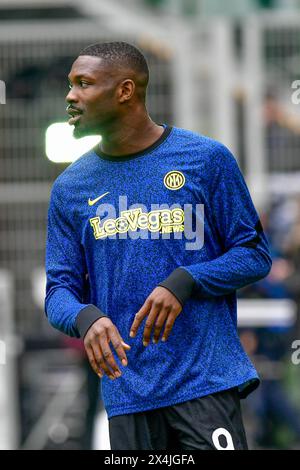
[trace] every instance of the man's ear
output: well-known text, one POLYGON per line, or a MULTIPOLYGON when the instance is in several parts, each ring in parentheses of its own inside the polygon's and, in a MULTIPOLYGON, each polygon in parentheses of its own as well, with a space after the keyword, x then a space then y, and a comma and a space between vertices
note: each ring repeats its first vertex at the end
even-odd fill
POLYGON ((123 103, 131 99, 135 91, 136 86, 133 80, 129 79, 125 79, 120 85, 118 89, 118 93, 119 103, 123 103))

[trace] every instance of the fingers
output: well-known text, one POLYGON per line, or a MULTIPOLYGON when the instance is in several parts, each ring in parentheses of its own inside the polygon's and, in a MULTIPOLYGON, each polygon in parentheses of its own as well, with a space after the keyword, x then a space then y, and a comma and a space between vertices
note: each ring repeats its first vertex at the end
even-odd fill
MULTIPOLYGON (((100 338, 100 345, 102 353, 102 357, 105 362, 111 369, 113 373, 113 376, 117 378, 121 376, 121 372, 117 364, 113 354, 110 347, 109 342, 110 338, 108 339, 106 335, 101 335, 100 338)), ((102 368, 102 364, 101 362, 101 366, 102 368)), ((120 345, 121 347, 121 342, 120 345)))
MULTIPOLYGON (((112 380, 121 376, 121 372, 116 362, 110 347, 108 338, 100 336, 98 340, 94 341, 91 345, 86 347, 88 358, 94 372, 101 378, 103 377, 104 373, 112 380)), ((116 346, 118 350, 118 352, 121 356, 123 365, 127 365, 128 361, 125 353, 123 348, 130 349, 130 346, 125 343, 121 338, 119 341, 117 334, 114 334, 112 344, 116 346), (123 359, 127 363, 125 364, 122 360, 123 359)))
POLYGON ((125 367, 128 363, 126 352, 131 349, 130 345, 124 342, 117 328, 108 317, 103 317, 96 321, 90 328, 84 338, 84 344, 90 364, 95 373, 101 378, 105 373, 109 378, 114 379, 121 376, 121 372, 109 343, 111 343, 118 357, 125 367))
MULTIPOLYGON (((114 371, 112 369, 114 368, 110 368, 102 349, 102 347, 98 342, 94 342, 92 346, 93 353, 97 364, 98 368, 102 369, 107 376, 111 379, 113 380, 115 377, 114 371)), ((109 351, 110 349, 108 345, 109 351)))
POLYGON ((127 366, 128 362, 127 357, 125 351, 125 349, 130 349, 130 346, 125 343, 118 332, 113 330, 109 332, 110 336, 110 340, 123 366, 127 366))
POLYGON ((147 315, 149 311, 151 306, 151 302, 147 299, 144 304, 135 316, 135 318, 132 324, 130 331, 130 337, 133 338, 135 337, 138 329, 140 325, 143 320, 147 315))
POLYGON ((155 343, 156 344, 159 340, 160 335, 164 324, 168 315, 169 311, 170 310, 165 309, 159 314, 155 323, 154 330, 153 339, 153 343, 155 343))
POLYGON ((89 346, 86 347, 86 351, 88 358, 89 362, 94 372, 101 378, 103 377, 103 370, 98 367, 96 360, 93 353, 93 349, 89 346))
POLYGON ((162 338, 162 341, 167 341, 168 338, 170 334, 176 319, 177 315, 174 313, 169 313, 166 323, 162 338))
POLYGON ((153 303, 150 312, 146 321, 143 336, 143 344, 145 347, 149 345, 150 340, 151 332, 155 321, 161 309, 162 305, 161 303, 153 303))

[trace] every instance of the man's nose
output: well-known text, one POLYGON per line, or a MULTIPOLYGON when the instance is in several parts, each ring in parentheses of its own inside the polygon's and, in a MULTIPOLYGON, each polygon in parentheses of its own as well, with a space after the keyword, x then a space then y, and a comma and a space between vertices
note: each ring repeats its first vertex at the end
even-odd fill
POLYGON ((70 89, 65 99, 67 103, 77 102, 78 100, 75 93, 73 88, 71 89, 70 89))

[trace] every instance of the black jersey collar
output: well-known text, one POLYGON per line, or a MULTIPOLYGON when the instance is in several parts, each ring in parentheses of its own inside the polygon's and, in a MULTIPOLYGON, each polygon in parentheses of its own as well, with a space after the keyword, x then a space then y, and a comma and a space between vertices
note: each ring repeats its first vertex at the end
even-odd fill
POLYGON ((93 151, 102 159, 117 162, 121 162, 126 161, 140 157, 145 155, 151 152, 158 147, 164 142, 171 132, 172 131, 172 127, 167 125, 163 125, 164 129, 164 131, 160 137, 152 144, 148 147, 141 151, 135 153, 124 155, 118 156, 114 156, 103 153, 105 152, 100 151, 99 144, 95 147, 94 147, 93 151))

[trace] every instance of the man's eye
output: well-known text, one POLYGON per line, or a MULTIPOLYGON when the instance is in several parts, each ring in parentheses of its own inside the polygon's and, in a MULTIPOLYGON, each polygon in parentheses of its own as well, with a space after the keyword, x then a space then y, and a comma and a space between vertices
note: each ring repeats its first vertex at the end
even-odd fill
MULTIPOLYGON (((88 83, 83 81, 80 81, 78 82, 80 87, 84 88, 88 86, 88 83)), ((69 90, 70 89, 71 90, 73 86, 70 82, 68 85, 69 90)))

